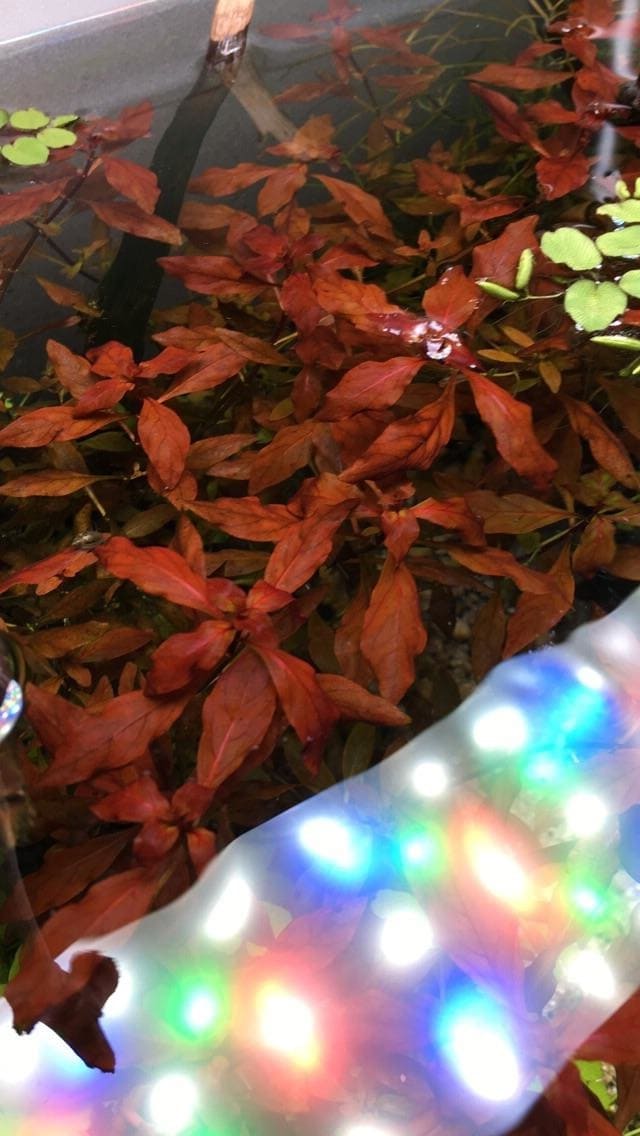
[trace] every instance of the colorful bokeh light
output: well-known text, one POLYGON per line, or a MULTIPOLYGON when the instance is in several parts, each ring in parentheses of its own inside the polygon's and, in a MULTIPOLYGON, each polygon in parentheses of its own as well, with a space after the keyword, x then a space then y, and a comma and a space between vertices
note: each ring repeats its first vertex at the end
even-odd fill
POLYGON ((312 1069, 319 1061, 319 1047, 315 1014, 311 1005, 307 1000, 276 982, 266 982, 258 992, 257 1001, 258 1035, 261 1044, 267 1049, 282 1056, 295 1065, 304 1069, 312 1069))
POLYGON ((300 827, 298 834, 300 845, 312 859, 314 865, 340 877, 359 877, 367 873, 370 861, 370 837, 366 830, 355 828, 344 820, 330 815, 318 815, 305 820, 300 827))
POLYGON ((438 1040, 445 1060, 455 1077, 476 1096, 492 1102, 508 1102, 518 1095, 524 1087, 523 1076, 518 1059, 516 1046, 506 1030, 502 1015, 494 1003, 477 993, 462 994, 444 1009, 438 1024, 438 1040))

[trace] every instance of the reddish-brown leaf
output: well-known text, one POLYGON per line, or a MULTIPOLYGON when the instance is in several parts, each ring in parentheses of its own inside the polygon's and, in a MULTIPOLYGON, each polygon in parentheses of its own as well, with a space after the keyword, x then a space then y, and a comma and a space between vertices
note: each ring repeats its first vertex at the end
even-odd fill
POLYGON ((368 449, 365 454, 343 472, 343 479, 352 483, 368 478, 385 475, 400 470, 404 472, 410 469, 429 469, 450 438, 455 420, 455 385, 449 382, 441 396, 415 415, 393 422, 383 431, 368 449))
POLYGON ((201 682, 220 662, 234 638, 236 631, 224 622, 208 620, 202 623, 193 631, 172 635, 159 646, 152 656, 152 666, 147 675, 147 691, 153 696, 178 690, 194 681, 201 682))
POLYGON ((181 279, 186 287, 196 292, 207 295, 216 295, 221 299, 230 299, 242 294, 252 299, 262 289, 263 285, 247 285, 242 283, 243 269, 229 256, 185 255, 158 258, 158 263, 168 275, 181 279))
POLYGON ((97 217, 110 227, 140 237, 158 241, 170 245, 180 245, 183 240, 182 234, 176 226, 160 217, 146 212, 134 203, 106 201, 89 201, 90 206, 97 217))
POLYGON ((239 331, 227 328, 216 328, 215 334, 217 339, 244 359, 260 364, 280 366, 290 366, 294 363, 279 352, 267 341, 258 337, 248 335, 239 331))
POLYGON ((473 624, 471 639, 471 664, 474 677, 478 683, 500 661, 506 632, 506 618, 500 594, 497 590, 480 610, 473 624))
POLYGON ((386 408, 398 401, 405 389, 423 366, 424 361, 420 358, 396 357, 382 362, 365 362, 350 369, 327 395, 320 415, 320 419, 330 419, 352 414, 361 410, 386 408))
POLYGON ((252 462, 249 489, 251 493, 257 493, 288 478, 299 469, 308 464, 312 452, 313 436, 318 427, 312 420, 284 427, 275 436, 255 457, 252 462))
POLYGON ((207 390, 213 389, 237 374, 244 365, 243 357, 223 344, 216 343, 198 355, 197 361, 190 365, 183 375, 157 400, 162 403, 176 397, 207 390))
POLYGON ((557 464, 543 448, 534 433, 531 408, 526 403, 521 403, 491 380, 468 371, 467 376, 479 414, 494 435, 498 451, 505 461, 522 476, 527 478, 538 487, 544 488, 557 470, 557 464))
POLYGON ((160 194, 156 176, 154 172, 128 159, 111 155, 105 155, 102 159, 102 166, 106 179, 115 190, 133 202, 145 213, 152 214, 160 194))
POLYGON ((333 537, 342 522, 342 516, 325 518, 312 515, 298 524, 292 525, 279 540, 270 558, 264 573, 264 579, 276 588, 292 593, 308 581, 314 573, 330 556, 333 545, 333 537))
POLYGON ((63 344, 51 339, 46 344, 47 356, 58 381, 74 398, 78 398, 93 385, 90 364, 84 357, 75 354, 63 344))
POLYGON ((568 71, 547 70, 502 63, 490 63, 479 71, 472 74, 469 78, 476 81, 523 91, 532 91, 542 89, 565 81, 573 77, 572 72, 568 71))
POLYGON ((546 200, 555 200, 582 187, 588 180, 593 159, 584 154, 576 153, 565 155, 541 157, 536 164, 536 174, 539 188, 546 200))
POLYGON ((193 353, 178 346, 169 345, 153 358, 142 362, 138 368, 139 378, 152 379, 157 377, 177 374, 193 361, 194 357, 193 353))
POLYGON ((400 701, 415 678, 414 658, 425 649, 428 637, 422 622, 419 598, 414 578, 404 563, 396 564, 393 557, 389 555, 373 592, 364 620, 360 648, 374 671, 382 696, 394 702, 400 701))
MULTIPOLYGON (((331 114, 310 116, 292 137, 268 149, 268 153, 295 159, 306 162, 318 159, 332 160, 339 156, 340 152, 334 141, 336 127, 331 114)), ((323 84, 325 96, 330 85, 323 84)), ((276 101, 282 100, 283 94, 277 96, 276 101)))
POLYGON ((422 305, 429 319, 437 322, 446 331, 454 331, 468 320, 478 306, 482 297, 481 291, 473 281, 469 280, 461 266, 455 266, 446 270, 435 285, 425 291, 422 298, 422 305))
POLYGON ((96 311, 87 302, 86 298, 82 292, 38 276, 37 281, 54 304, 71 307, 85 315, 94 316, 96 311))
POLYGON ((608 566, 612 561, 616 553, 615 532, 615 525, 609 517, 596 515, 588 523, 573 556, 573 571, 587 577, 591 577, 598 571, 608 566))
POLYGON ((406 725, 411 721, 406 714, 386 699, 371 693, 345 676, 334 674, 318 674, 317 679, 319 686, 344 717, 389 726, 401 726, 406 725))
POLYGON ((78 419, 93 415, 99 411, 114 409, 128 391, 133 390, 133 383, 123 378, 111 378, 100 381, 80 395, 73 410, 73 416, 78 419))
POLYGON ((203 727, 197 757, 197 780, 202 785, 214 790, 240 767, 247 756, 259 746, 266 734, 276 708, 275 692, 265 666, 253 652, 245 650, 227 668, 216 682, 203 707, 203 727))
POLYGON ((516 103, 503 94, 483 87, 473 82, 469 85, 473 93, 481 98, 490 109, 496 128, 501 136, 511 142, 528 145, 540 151, 541 145, 534 129, 522 116, 516 103))
POLYGON ((291 201, 297 191, 307 182, 307 166, 298 162, 275 170, 266 180, 258 195, 258 215, 262 217, 276 213, 291 201))
POLYGON ((220 498, 211 502, 194 502, 192 508, 207 521, 233 536, 244 540, 274 542, 279 541, 289 528, 298 523, 298 519, 287 506, 279 504, 262 505, 258 497, 249 496, 242 498, 220 498))
POLYGON ((260 165, 253 163, 239 163, 232 167, 209 167, 196 178, 192 180, 189 187, 192 192, 209 195, 214 197, 223 196, 229 196, 247 188, 264 179, 275 172, 275 166, 260 165))
POLYGON ((384 510, 380 516, 380 524, 384 537, 385 546, 392 554, 396 561, 402 560, 418 538, 420 531, 418 521, 411 510, 402 509, 398 511, 392 510, 384 510))
MULTIPOLYGON (((56 845, 46 853, 42 867, 24 878, 24 887, 33 915, 37 918, 53 908, 61 908, 97 879, 105 874, 130 840, 130 834, 125 829, 90 839, 70 846, 56 845)), ((19 903, 11 895, 0 910, 0 919, 5 923, 21 917, 19 903)))
POLYGON ((68 177, 48 182, 40 185, 28 186, 15 193, 8 193, 0 196, 0 225, 8 225, 33 216, 42 205, 50 203, 58 199, 64 193, 69 181, 68 177))
POLYGON ((167 490, 173 489, 179 482, 185 469, 187 457, 191 443, 189 431, 179 416, 171 409, 150 398, 145 398, 138 419, 138 435, 141 444, 167 490))
POLYGON ((540 247, 535 234, 539 220, 538 215, 531 215, 508 225, 497 239, 473 247, 473 275, 475 279, 485 279, 513 288, 519 258, 525 247, 535 251, 540 247))
POLYGON ((550 586, 548 577, 544 574, 519 563, 511 553, 505 550, 494 548, 488 548, 480 551, 448 547, 447 552, 456 561, 479 575, 500 576, 511 579, 523 591, 541 595, 549 592, 550 586))
POLYGON ((486 198, 478 198, 461 195, 452 195, 448 200, 459 209, 460 223, 463 227, 479 224, 488 220, 509 215, 520 209, 526 203, 526 198, 506 195, 497 195, 486 198))
POLYGON ((138 367, 134 358, 131 348, 115 340, 111 340, 87 352, 87 358, 90 362, 92 372, 102 378, 131 379, 135 378, 138 372, 138 367))
POLYGON ((94 553, 70 547, 60 552, 35 563, 13 572, 0 583, 0 595, 11 587, 22 584, 50 585, 57 586, 63 579, 75 576, 86 567, 96 563, 96 557, 94 553))
POLYGON ((613 559, 608 564, 608 571, 620 578, 635 581, 640 581, 640 549, 632 547, 622 547, 617 550, 613 559))
POLYGON ((337 710, 321 689, 314 669, 305 661, 280 650, 262 647, 256 649, 266 667, 285 715, 304 747, 306 760, 316 769, 328 733, 338 717, 337 710))
POLYGON ((573 514, 566 510, 558 508, 538 499, 522 494, 507 494, 503 496, 483 489, 466 494, 466 499, 475 513, 483 518, 485 534, 500 533, 522 534, 536 531, 548 525, 556 524, 572 519, 573 514))
POLYGON ((575 581, 571 570, 569 546, 566 546, 551 570, 545 575, 548 582, 548 591, 544 594, 525 593, 519 597, 515 611, 508 621, 506 639, 503 650, 503 657, 508 658, 531 644, 534 640, 550 631, 569 610, 573 604, 575 588, 575 581))
POLYGON ((171 815, 171 807, 165 795, 161 793, 156 783, 148 773, 143 775, 123 788, 109 794, 101 801, 91 806, 92 812, 101 820, 111 822, 122 822, 143 823, 150 819, 169 819, 171 815))
POLYGON ((161 596, 173 603, 196 610, 211 614, 212 608, 208 593, 206 580, 193 571, 182 556, 170 549, 159 546, 140 548, 124 537, 114 537, 96 550, 96 555, 105 569, 118 578, 129 580, 148 594, 161 596))
POLYGON ((38 785, 56 786, 72 784, 89 778, 99 769, 117 768, 136 760, 144 754, 150 742, 165 733, 180 715, 187 701, 183 696, 158 700, 149 698, 140 691, 132 691, 103 702, 93 703, 85 710, 42 688, 29 684, 27 688, 27 715, 43 746, 52 752, 53 758, 47 769, 38 774, 38 785))
POLYGON ((314 290, 317 301, 326 312, 342 316, 353 321, 358 326, 360 321, 364 321, 365 328, 369 331, 371 318, 376 319, 382 315, 394 314, 404 315, 403 309, 389 302, 384 291, 378 285, 360 283, 359 281, 343 277, 337 272, 325 272, 314 281, 314 290))
POLYGON ((391 242, 396 241, 391 223, 385 214, 378 198, 350 182, 332 177, 321 175, 316 175, 317 180, 321 182, 332 196, 342 207, 345 213, 358 225, 362 225, 373 234, 391 242))
POLYGON ((432 523, 445 528, 458 530, 462 535, 466 543, 472 545, 485 545, 483 527, 478 518, 472 511, 464 497, 452 497, 442 501, 428 499, 411 508, 411 514, 415 517, 432 523))
POLYGON ((587 441, 594 459, 605 471, 609 473, 619 482, 629 487, 637 487, 638 479, 634 466, 624 445, 604 423, 598 414, 588 403, 562 395, 562 400, 568 412, 571 425, 575 432, 587 441))
POLYGON ((17 498, 44 497, 59 497, 66 496, 78 491, 100 479, 97 475, 86 474, 63 470, 55 470, 51 469, 25 474, 3 484, 0 488, 0 495, 17 498))
POLYGON ((74 406, 68 404, 39 408, 27 412, 0 430, 0 445, 18 448, 27 448, 45 446, 55 441, 62 442, 72 441, 90 435, 107 424, 114 417, 106 415, 78 418, 74 416, 74 406))

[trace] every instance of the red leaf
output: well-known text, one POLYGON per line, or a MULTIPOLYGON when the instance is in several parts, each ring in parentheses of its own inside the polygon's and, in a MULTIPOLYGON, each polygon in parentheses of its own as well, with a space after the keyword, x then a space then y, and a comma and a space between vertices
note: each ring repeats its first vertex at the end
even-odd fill
POLYGON ((44 407, 29 411, 0 430, 0 444, 17 448, 27 448, 45 446, 55 441, 61 442, 72 441, 92 434, 107 424, 110 420, 109 416, 75 418, 73 406, 68 403, 63 405, 44 407))
POLYGON ((243 357, 220 342, 202 352, 188 369, 185 375, 177 380, 158 400, 163 403, 172 398, 202 391, 213 389, 238 373, 244 365, 243 357))
POLYGON ((141 444, 167 490, 173 489, 179 482, 184 472, 191 442, 189 432, 182 420, 174 411, 149 398, 145 398, 138 419, 138 435, 141 444))
POLYGON ((523 91, 533 91, 551 86, 573 78, 572 72, 568 71, 545 70, 508 64, 492 63, 469 76, 469 79, 523 91))
POLYGON ((351 483, 368 478, 385 475, 400 470, 404 473, 409 469, 428 469, 450 439, 455 419, 455 385, 449 382, 441 395, 417 414, 392 423, 379 435, 363 456, 344 471, 342 478, 351 483))
POLYGON ((151 864, 164 861, 180 836, 180 831, 178 827, 156 819, 146 821, 134 839, 133 846, 134 855, 141 864, 151 864))
POLYGON ((263 180, 276 171, 276 167, 249 163, 239 163, 232 167, 211 167, 202 172, 199 176, 191 181, 189 187, 192 192, 210 195, 215 197, 231 195, 248 188, 257 182, 263 180))
POLYGON ((570 609, 574 601, 575 583, 571 570, 569 549, 567 545, 553 567, 546 575, 550 587, 546 594, 524 594, 519 597, 514 614, 508 619, 506 640, 503 650, 503 658, 507 658, 528 646, 540 635, 546 635, 570 609))
POLYGON ((403 309, 389 302, 384 291, 376 284, 365 284, 341 276, 336 272, 321 274, 314 283, 314 291, 318 302, 325 311, 348 318, 358 326, 360 321, 364 321, 365 330, 370 330, 372 317, 377 320, 380 316, 389 314, 404 315, 403 309))
POLYGON ((298 524, 291 526, 279 541, 270 558, 264 573, 264 579, 276 588, 292 593, 308 581, 314 573, 330 556, 333 545, 333 537, 342 522, 343 517, 331 518, 323 518, 313 515, 298 524))
POLYGON ((545 526, 572 519, 572 513, 523 494, 508 494, 501 496, 490 491, 478 490, 465 495, 473 511, 483 518, 485 534, 499 533, 522 534, 536 531, 545 526))
POLYGON ((348 371, 326 397, 320 419, 330 419, 352 414, 360 410, 386 408, 397 402, 406 388, 424 364, 424 359, 408 357, 396 357, 382 362, 367 362, 360 364, 348 371))
POLYGON ((316 175, 316 179, 322 183, 331 195, 342 207, 345 213, 358 225, 363 225, 370 233, 392 242, 396 240, 391 223, 385 214, 378 198, 352 183, 328 176, 316 175))
POLYGON ((448 529, 456 529, 461 533, 466 543, 473 545, 482 545, 486 543, 484 537, 483 527, 463 497, 452 497, 442 501, 428 499, 411 508, 411 515, 448 529))
MULTIPOLYGON (((318 159, 332 160, 340 156, 340 152, 333 139, 336 127, 330 114, 312 116, 306 120, 300 128, 296 130, 293 136, 274 146, 267 148, 270 154, 292 158, 304 161, 312 161, 318 159)), ((283 101, 284 92, 276 97, 276 101, 283 101)), ((324 83, 325 96, 330 85, 324 83)), ((299 87, 307 87, 311 85, 300 84, 299 87)), ((287 94, 291 95, 291 87, 287 94)))
POLYGON ((268 342, 260 338, 227 328, 215 328, 215 334, 217 339, 244 359, 260 364, 280 366, 291 366, 292 362, 279 352, 268 342))
POLYGON ((141 691, 132 691, 103 702, 92 703, 88 709, 82 709, 42 688, 29 684, 27 688, 27 715, 43 746, 53 752, 53 759, 46 769, 38 774, 38 784, 44 786, 66 786, 89 778, 99 769, 117 768, 142 757, 151 741, 164 734, 181 714, 186 702, 185 696, 162 700, 149 699, 141 691))
POLYGON ((565 396, 561 396, 569 415, 570 422, 574 431, 587 441, 594 459, 601 467, 619 482, 631 488, 637 487, 638 479, 634 466, 624 445, 603 422, 598 414, 588 403, 565 396))
POLYGON ((79 398, 82 394, 93 386, 93 380, 90 373, 90 365, 84 357, 74 354, 65 345, 53 340, 48 340, 46 346, 47 355, 57 380, 75 398, 79 398))
POLYGON ((455 266, 446 270, 435 285, 426 291, 422 298, 422 306, 429 319, 437 322, 447 332, 454 331, 468 320, 478 306, 482 297, 481 291, 473 281, 469 280, 461 266, 455 266))
POLYGON ((384 543, 397 562, 403 559, 418 538, 420 531, 418 521, 411 511, 403 509, 397 512, 393 510, 384 510, 380 517, 380 523, 384 536, 384 543))
POLYGON ((92 372, 104 378, 132 379, 138 374, 138 367, 135 361, 131 348, 117 341, 111 340, 100 346, 92 349, 87 354, 87 358, 90 362, 92 372))
POLYGON ((307 421, 302 423, 285 427, 276 434, 273 440, 264 447, 253 459, 249 484, 250 491, 257 493, 288 478, 299 469, 308 464, 312 452, 313 436, 318 426, 312 421, 307 421))
POLYGON ((124 378, 111 378, 98 382, 79 396, 73 411, 73 416, 78 419, 95 414, 98 411, 113 409, 119 403, 126 393, 133 389, 133 384, 124 378))
POLYGON ((171 808, 167 799, 160 791, 156 783, 150 775, 146 774, 121 789, 109 794, 101 801, 91 806, 92 812, 102 820, 112 822, 124 822, 143 823, 152 818, 168 819, 171 815, 171 808))
POLYGON ((557 156, 541 157, 536 164, 536 174, 539 188, 546 200, 554 200, 581 188, 588 180, 593 159, 583 154, 571 153, 565 156, 557 156))
POLYGON ((227 668, 216 682, 203 707, 203 728, 197 756, 197 780, 204 786, 215 789, 240 767, 247 756, 259 746, 267 732, 276 708, 275 692, 265 667, 253 652, 245 650, 227 668), (246 701, 250 691, 250 702, 246 701))
POLYGON ((415 159, 412 164, 416 177, 417 188, 427 196, 442 197, 447 198, 451 194, 461 194, 464 189, 464 182, 461 176, 439 164, 419 159, 415 159))
POLYGON ((305 758, 316 769, 328 733, 338 716, 335 708, 320 688, 315 670, 306 662, 280 650, 261 647, 255 649, 266 666, 287 719, 305 748, 305 758))
POLYGON ((199 508, 196 512, 210 523, 220 528, 231 535, 244 540, 274 542, 280 540, 285 532, 297 523, 297 518, 287 506, 278 504, 263 505, 257 496, 249 496, 242 498, 219 498, 211 502, 193 503, 203 507, 204 511, 199 508))
MULTIPOLYGON (((61 908, 97 879, 105 874, 130 840, 129 832, 121 830, 89 839, 73 846, 56 845, 46 853, 42 867, 25 877, 24 886, 33 916, 37 918, 53 908, 61 908)), ((5 923, 21 917, 18 900, 10 896, 0 910, 0 919, 5 923)))
POLYGON ((42 497, 60 497, 69 495, 79 491, 99 479, 97 475, 86 474, 63 470, 44 470, 23 475, 5 483, 0 487, 0 495, 17 498, 42 497))
POLYGON ((588 523, 573 556, 573 571, 587 577, 591 577, 598 571, 608 566, 616 555, 615 526, 612 519, 608 517, 595 515, 588 523))
POLYGON ((187 255, 181 256, 159 257, 157 262, 169 276, 173 276, 182 280, 185 286, 195 292, 207 295, 215 295, 221 300, 239 297, 254 298, 264 287, 264 283, 242 283, 243 270, 231 257, 223 256, 187 255))
POLYGON ((152 666, 147 675, 146 690, 152 695, 164 694, 181 689, 194 681, 201 682, 218 664, 224 656, 235 636, 235 630, 224 622, 210 620, 202 623, 193 631, 172 635, 159 646, 152 656, 152 666))
POLYGON ((39 185, 29 186, 20 190, 19 192, 0 196, 0 225, 7 225, 17 222, 34 215, 41 206, 57 200, 64 192, 70 180, 65 178, 56 180, 39 185))
MULTIPOLYGON (((0 594, 17 585, 32 584, 57 586, 63 579, 70 578, 76 575, 86 567, 96 563, 96 557, 94 553, 76 549, 71 547, 26 567, 13 572, 0 583, 0 594)), ((42 594, 38 588, 38 594, 42 594)), ((52 589, 47 587, 47 591, 52 589)))
POLYGON ((518 263, 522 251, 526 248, 536 250, 540 247, 535 234, 539 219, 538 215, 532 215, 507 225, 503 233, 495 240, 473 247, 473 275, 476 280, 485 278, 508 287, 513 287, 518 263))
POLYGON ((216 853, 217 843, 215 834, 207 829, 200 827, 187 833, 186 839, 189 856, 198 876, 201 875, 216 853))
POLYGON ((488 198, 477 198, 461 195, 452 195, 448 200, 458 208, 460 215, 460 224, 464 227, 477 224, 514 213, 524 205, 527 198, 503 195, 495 195, 488 198))
POLYGON ((426 649, 427 635, 422 622, 419 599, 415 581, 405 564, 397 564, 389 555, 373 592, 364 620, 361 642, 361 650, 373 669, 382 695, 393 702, 399 701, 415 679, 414 657, 426 649))
POLYGON ((500 135, 507 140, 515 143, 528 145, 540 152, 543 148, 534 129, 522 116, 517 104, 503 94, 484 88, 472 82, 470 86, 473 93, 481 98, 490 109, 495 125, 500 135))
POLYGON ((193 361, 194 357, 192 352, 179 347, 170 345, 165 348, 155 357, 140 364, 138 368, 138 373, 141 378, 151 379, 161 376, 173 375, 180 372, 193 361))
POLYGON ((533 429, 532 410, 528 405, 519 402, 495 383, 469 371, 467 376, 480 417, 490 428, 495 438, 498 451, 504 460, 521 475, 540 488, 547 486, 557 469, 557 462, 549 456, 538 441, 533 429))
POLYGON ((409 717, 386 699, 370 693, 361 686, 341 675, 331 674, 318 674, 317 679, 319 686, 344 717, 389 726, 406 726, 410 721, 409 717))
POLYGON ((550 590, 549 578, 544 574, 519 563, 511 553, 505 550, 494 548, 488 548, 480 551, 455 548, 448 546, 447 551, 452 558, 470 570, 480 575, 501 576, 511 579, 523 591, 545 596, 550 590))
POLYGON ((101 201, 90 201, 89 205, 98 218, 108 226, 136 236, 161 242, 170 245, 178 245, 182 243, 183 239, 181 232, 176 226, 160 217, 146 212, 137 205, 132 203, 101 201))
POLYGON ((106 179, 114 189, 133 202, 145 213, 152 214, 160 194, 156 176, 154 172, 127 159, 106 154, 102 159, 102 166, 106 179))
POLYGON ((207 613, 212 614, 212 606, 207 589, 206 580, 194 572, 179 554, 170 549, 158 546, 154 547, 140 548, 124 537, 113 537, 96 551, 96 555, 105 569, 118 578, 129 580, 148 594, 161 596, 173 603, 207 613))
POLYGON ((305 185, 307 178, 307 166, 298 162, 275 170, 270 174, 258 195, 258 215, 262 217, 279 212, 285 205, 289 204, 297 191, 305 185))

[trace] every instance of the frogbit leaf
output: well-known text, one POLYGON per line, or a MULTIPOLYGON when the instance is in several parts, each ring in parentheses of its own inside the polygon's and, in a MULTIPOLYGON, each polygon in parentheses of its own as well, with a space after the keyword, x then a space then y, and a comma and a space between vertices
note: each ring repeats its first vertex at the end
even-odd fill
POLYGON ((601 330, 610 326, 612 322, 626 310, 627 298, 622 289, 612 282, 597 283, 586 279, 581 279, 571 284, 565 293, 564 308, 578 326, 589 332, 601 330))
POLYGON ((64 115, 55 116, 51 121, 50 126, 57 128, 62 128, 78 121, 79 116, 75 114, 62 114, 64 115))
POLYGON ((616 222, 629 224, 635 222, 640 222, 640 200, 630 198, 627 200, 603 204, 597 208, 596 213, 602 216, 607 216, 611 218, 616 222))
POLYGON ((500 299, 511 300, 516 300, 520 298, 519 293, 513 290, 489 280, 477 280, 476 282, 479 288, 489 295, 493 296, 500 299))
POLYGON ((34 166, 46 163, 49 155, 49 149, 44 143, 35 138, 25 137, 17 138, 15 142, 4 145, 1 150, 2 156, 11 163, 20 166, 34 166))
POLYGON ((37 139, 51 149, 61 149, 75 144, 77 137, 74 132, 66 129, 49 126, 38 132, 37 139))
POLYGON ((9 121, 9 116, 8 112, 4 109, 0 108, 0 128, 4 127, 9 121))
POLYGON ((535 255, 533 250, 529 248, 524 248, 519 259, 516 272, 515 285, 516 289, 523 290, 527 287, 530 281, 535 261, 535 255))
MULTIPOLYGON (((617 282, 619 287, 627 294, 635 298, 640 298, 640 270, 630 270, 622 275, 617 282)), ((640 206, 640 200, 637 204, 640 206)))
POLYGON ((593 336, 591 341, 600 345, 619 348, 637 353, 640 353, 640 339, 630 337, 623 335, 606 335, 602 336, 593 336))
POLYGON ((39 130, 46 126, 51 119, 44 112, 32 107, 25 110, 17 110, 11 114, 9 120, 10 124, 14 129, 24 131, 34 131, 39 130))
POLYGON ((596 244, 601 253, 606 256, 627 257, 635 257, 640 255, 640 223, 602 234, 596 240, 596 244))
POLYGON ((565 264, 576 270, 586 270, 599 267, 602 262, 602 258, 595 243, 586 234, 575 228, 567 226, 563 226, 553 231, 544 232, 541 241, 541 247, 544 254, 556 264, 565 264))

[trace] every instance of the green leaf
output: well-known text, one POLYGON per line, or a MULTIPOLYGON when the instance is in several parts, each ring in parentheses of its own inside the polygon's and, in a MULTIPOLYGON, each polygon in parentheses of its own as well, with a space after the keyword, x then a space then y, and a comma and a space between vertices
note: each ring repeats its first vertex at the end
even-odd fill
POLYGON ((17 139, 12 143, 3 145, 0 152, 5 159, 13 164, 21 166, 34 166, 46 163, 49 155, 49 149, 44 143, 35 138, 25 136, 17 139))
POLYGON ((620 315, 627 309, 627 296, 616 284, 609 282, 597 283, 583 278, 570 285, 565 294, 564 307, 574 322, 585 330, 591 332, 607 328, 620 315))
POLYGON ((591 342, 606 346, 619 348, 637 353, 640 353, 640 339, 635 339, 629 336, 612 334, 614 335, 593 336, 591 342))
POLYGON ((621 202, 627 199, 631 196, 630 192, 624 180, 620 179, 616 182, 615 191, 616 195, 621 202))
POLYGON ((600 267, 602 259, 594 242, 583 232, 575 228, 564 226, 553 231, 545 232, 541 240, 541 247, 544 254, 556 264, 565 264, 576 270, 585 270, 600 267))
POLYGON ((578 1060, 575 1063, 583 1083, 597 1098, 605 1109, 610 1112, 614 1109, 616 1101, 615 1091, 607 1085, 602 1063, 597 1061, 582 1061, 578 1060))
POLYGON ((519 290, 524 290, 530 281, 535 261, 535 256, 533 250, 529 248, 524 248, 519 259, 516 272, 515 287, 519 290))
POLYGON ((640 255, 640 224, 628 226, 618 230, 603 234, 597 238, 595 243, 600 251, 606 256, 628 257, 640 255))
POLYGON ((67 147, 72 145, 76 142, 77 138, 76 134, 72 131, 66 129, 49 126, 38 132, 37 138, 51 149, 55 149, 67 147))
POLYGON ((636 298, 640 298, 640 270, 629 270, 621 276, 617 283, 627 294, 636 298))
POLYGON ((74 114, 63 115, 55 116, 51 121, 51 127, 64 127, 78 121, 79 116, 74 114))
POLYGON ((627 200, 609 203, 598 207, 596 211, 597 215, 607 216, 620 223, 625 223, 640 222, 640 200, 633 198, 627 200))
POLYGON ((0 128, 4 127, 9 121, 9 113, 4 109, 0 108, 0 128))
POLYGON ((39 130, 46 126, 51 119, 44 112, 32 107, 25 110, 18 110, 12 113, 9 120, 12 127, 17 130, 26 131, 34 131, 39 130))
POLYGON ((477 280, 476 283, 484 292, 492 296, 502 299, 515 300, 520 298, 519 293, 513 290, 507 288, 501 285, 488 280, 477 280))

